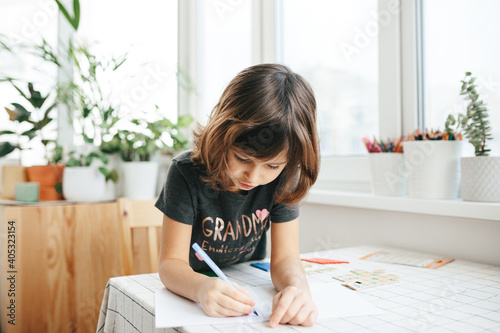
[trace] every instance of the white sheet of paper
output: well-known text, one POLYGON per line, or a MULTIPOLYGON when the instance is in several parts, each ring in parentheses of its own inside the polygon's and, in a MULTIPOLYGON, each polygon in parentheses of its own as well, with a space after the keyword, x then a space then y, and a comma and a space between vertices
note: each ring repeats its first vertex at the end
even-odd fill
MULTIPOLYGON (((248 287, 249 292, 256 301, 255 309, 259 314, 259 316, 251 315, 239 317, 228 317, 220 318, 207 316, 203 311, 199 304, 179 296, 164 288, 155 292, 155 322, 157 328, 193 326, 198 325, 225 324, 238 323, 250 323, 255 322, 268 321, 271 313, 272 305, 272 297, 277 293, 273 286, 261 286, 259 287, 248 287)), ((384 313, 384 311, 373 305, 359 295, 357 291, 354 291, 335 283, 311 283, 310 286, 314 301, 319 311, 319 319, 323 319, 339 317, 374 315, 384 313)))

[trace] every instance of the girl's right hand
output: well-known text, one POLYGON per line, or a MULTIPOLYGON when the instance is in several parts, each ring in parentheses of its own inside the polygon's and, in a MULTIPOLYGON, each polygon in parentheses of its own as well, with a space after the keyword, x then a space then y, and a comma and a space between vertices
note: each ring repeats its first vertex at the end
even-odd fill
POLYGON ((214 277, 206 280, 201 286, 199 290, 199 300, 203 310, 208 316, 217 317, 243 316, 252 313, 255 302, 248 292, 248 291, 233 282, 237 288, 235 288, 228 283, 220 279, 214 277))

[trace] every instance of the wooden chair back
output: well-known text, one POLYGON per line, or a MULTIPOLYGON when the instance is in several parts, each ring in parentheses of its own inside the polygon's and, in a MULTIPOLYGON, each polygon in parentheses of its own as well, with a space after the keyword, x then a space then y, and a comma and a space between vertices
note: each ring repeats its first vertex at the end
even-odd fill
POLYGON ((141 201, 132 200, 125 198, 119 198, 117 201, 122 228, 123 260, 125 275, 151 273, 158 272, 158 260, 159 248, 161 237, 161 229, 163 218, 163 214, 154 206, 155 200, 141 201))

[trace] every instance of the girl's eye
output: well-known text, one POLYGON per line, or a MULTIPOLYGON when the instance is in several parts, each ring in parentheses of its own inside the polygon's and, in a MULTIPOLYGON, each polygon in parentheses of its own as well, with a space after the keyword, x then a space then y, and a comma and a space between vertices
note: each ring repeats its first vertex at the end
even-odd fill
POLYGON ((244 159, 235 154, 234 153, 235 158, 240 162, 245 163, 247 163, 251 161, 248 159, 244 159))
POLYGON ((275 165, 268 165, 269 168, 274 170, 279 168, 279 166, 275 165))

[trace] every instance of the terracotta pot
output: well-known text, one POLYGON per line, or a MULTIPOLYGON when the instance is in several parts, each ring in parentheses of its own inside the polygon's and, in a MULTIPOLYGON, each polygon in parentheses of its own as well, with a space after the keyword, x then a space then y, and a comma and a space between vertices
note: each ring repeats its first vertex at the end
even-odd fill
POLYGON ((62 196, 56 192, 55 188, 55 184, 62 181, 62 177, 65 166, 58 164, 49 164, 51 165, 40 166, 36 166, 28 167, 26 171, 27 171, 28 180, 31 182, 38 182, 40 185, 40 192, 39 201, 48 201, 63 200, 62 196))
POLYGON ((27 182, 26 172, 26 168, 20 165, 2 165, 2 197, 7 199, 14 200, 15 198, 15 184, 21 182, 27 182))

